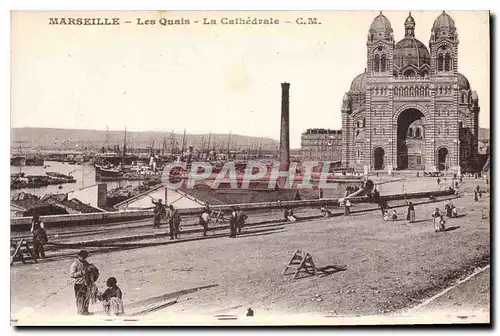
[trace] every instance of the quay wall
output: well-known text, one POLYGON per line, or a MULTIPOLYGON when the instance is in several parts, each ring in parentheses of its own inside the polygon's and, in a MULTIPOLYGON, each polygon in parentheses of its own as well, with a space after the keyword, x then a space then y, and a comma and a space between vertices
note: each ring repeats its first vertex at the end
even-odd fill
MULTIPOLYGON (((40 216, 46 228, 62 226, 68 226, 97 225, 113 223, 126 222, 149 218, 153 216, 153 209, 146 210, 137 210, 80 214, 40 216)), ((248 211, 260 211, 290 208, 300 208, 330 206, 338 206, 338 199, 323 199, 272 202, 260 203, 255 203, 209 206, 213 210, 229 211, 232 206, 238 206, 241 210, 248 211)), ((432 196, 438 197, 451 195, 455 192, 452 190, 434 191, 387 195, 381 197, 387 201, 394 200, 421 198, 432 196)), ((21 217, 17 218, 11 218, 11 231, 25 231, 30 229, 32 217, 21 217)), ((183 216, 191 216, 201 214, 203 207, 196 207, 198 208, 178 209, 179 213, 183 216)), ((368 196, 350 197, 351 202, 358 203, 369 202, 368 196)))

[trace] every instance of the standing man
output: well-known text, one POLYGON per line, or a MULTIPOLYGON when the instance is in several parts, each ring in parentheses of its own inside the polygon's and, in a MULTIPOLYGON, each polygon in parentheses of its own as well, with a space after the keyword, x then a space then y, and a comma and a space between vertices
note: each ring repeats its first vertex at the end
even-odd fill
POLYGON ((89 254, 86 250, 81 250, 78 254, 76 260, 71 264, 70 271, 70 277, 75 279, 74 289, 76 301, 77 311, 78 315, 90 315, 88 310, 89 306, 89 300, 87 299, 90 288, 87 287, 85 279, 86 274, 89 264, 86 260, 89 254))
POLYGON ((231 214, 229 223, 230 225, 230 233, 229 237, 231 238, 235 238, 236 236, 237 227, 238 223, 238 215, 235 207, 232 207, 231 210, 231 214))
POLYGON ((411 223, 415 221, 415 209, 413 204, 410 200, 410 202, 408 202, 408 218, 410 223, 411 223))
POLYGON ((39 214, 34 214, 32 221, 31 231, 33 235, 33 248, 36 258, 39 259, 40 257, 45 258, 45 254, 43 245, 47 243, 48 241, 47 235, 44 229, 44 224, 40 220, 39 214))
POLYGON ((181 219, 178 210, 174 208, 172 204, 170 206, 172 218, 174 233, 174 238, 177 239, 179 238, 180 229, 180 225, 181 219))
POLYGON ((439 177, 437 178, 438 190, 440 190, 440 185, 441 181, 439 177))
POLYGON ((237 220, 238 226, 237 225, 238 233, 241 233, 241 230, 245 224, 245 222, 248 217, 239 207, 237 213, 238 222, 237 220))
POLYGON ((153 199, 152 202, 155 206, 154 213, 154 228, 160 228, 160 224, 161 220, 165 215, 166 212, 164 204, 162 203, 162 199, 159 199, 156 203, 153 199))
POLYGON ((344 207, 345 205, 345 211, 344 215, 346 216, 350 216, 350 212, 351 204, 349 200, 350 199, 346 199, 345 202, 344 207))
POLYGON ((175 237, 174 216, 174 208, 172 204, 171 205, 170 203, 168 212, 166 214, 166 218, 168 222, 169 226, 170 239, 173 240, 175 237))
POLYGON ((205 236, 207 235, 209 220, 210 222, 210 216, 209 212, 206 211, 206 208, 205 210, 201 215, 199 219, 199 224, 203 226, 203 236, 205 236))

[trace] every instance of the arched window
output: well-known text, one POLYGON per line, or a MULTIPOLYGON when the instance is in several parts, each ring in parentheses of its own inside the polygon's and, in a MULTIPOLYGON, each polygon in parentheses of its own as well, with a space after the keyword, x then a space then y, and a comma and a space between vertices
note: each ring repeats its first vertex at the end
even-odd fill
POLYGON ((415 138, 421 138, 421 131, 419 127, 418 126, 415 130, 415 138))
POLYGON ((413 129, 411 126, 408 131, 408 138, 412 138, 413 136, 413 129))
POLYGON ((448 53, 445 55, 444 70, 445 71, 451 71, 451 58, 449 54, 448 53))
POLYGON ((374 63, 374 72, 379 72, 380 70, 380 57, 377 53, 375 56, 374 63))
POLYGON ((356 124, 358 129, 360 126, 360 121, 359 122, 358 120, 356 124))
POLYGON ((459 128, 463 128, 463 122, 459 122, 459 128))
POLYGON ((363 118, 362 123, 362 124, 363 129, 366 125, 366 120, 367 119, 363 118))
POLYGON ((465 103, 466 101, 466 94, 464 93, 462 93, 461 98, 461 103, 465 103))
POLYGON ((387 71, 386 66, 386 58, 385 54, 381 56, 381 72, 385 72, 387 71))
POLYGON ((439 54, 438 59, 438 71, 443 71, 444 69, 444 61, 443 54, 439 54))

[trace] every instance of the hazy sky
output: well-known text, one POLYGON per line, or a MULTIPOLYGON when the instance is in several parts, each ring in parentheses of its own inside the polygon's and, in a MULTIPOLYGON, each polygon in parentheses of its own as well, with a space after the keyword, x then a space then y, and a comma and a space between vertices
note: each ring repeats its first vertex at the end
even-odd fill
MULTIPOLYGON (((131 130, 152 130, 197 133, 216 132, 279 138, 281 91, 280 82, 291 82, 290 95, 291 147, 300 147, 300 134, 307 128, 341 128, 340 108, 343 95, 349 88, 352 79, 366 68, 366 40, 369 26, 379 11, 332 11, 323 12, 72 12, 76 17, 120 17, 121 21, 130 20, 134 23, 115 26, 50 26, 48 17, 71 16, 69 12, 17 12, 12 15, 12 100, 11 123, 12 127, 44 127, 94 129, 131 130), (297 17, 317 17, 322 24, 300 26, 293 23, 266 26, 226 25, 204 26, 200 24, 185 26, 137 26, 136 19, 184 18, 192 21, 204 18, 243 17, 247 16, 295 21, 297 17)), ((450 11, 459 33, 459 71, 467 77, 480 99, 480 127, 489 127, 489 18, 487 12, 450 11)), ((441 11, 413 11, 416 38, 428 45, 432 23, 441 11)), ((402 39, 407 12, 384 11, 384 15, 391 21, 396 42, 402 39)))

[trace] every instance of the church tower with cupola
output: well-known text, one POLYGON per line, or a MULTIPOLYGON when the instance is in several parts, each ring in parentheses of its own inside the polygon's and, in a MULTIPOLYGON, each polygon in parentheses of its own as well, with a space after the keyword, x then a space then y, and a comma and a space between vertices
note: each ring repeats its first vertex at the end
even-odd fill
POLYGON ((349 89, 342 99, 342 162, 345 168, 357 171, 378 170, 438 170, 455 172, 472 171, 476 168, 479 106, 477 93, 471 89, 467 78, 458 72, 458 35, 454 20, 445 11, 436 18, 432 27, 429 48, 415 37, 416 21, 410 12, 404 23, 404 38, 395 44, 391 22, 381 11, 370 24, 367 39, 367 55, 365 71, 354 78, 349 89))

